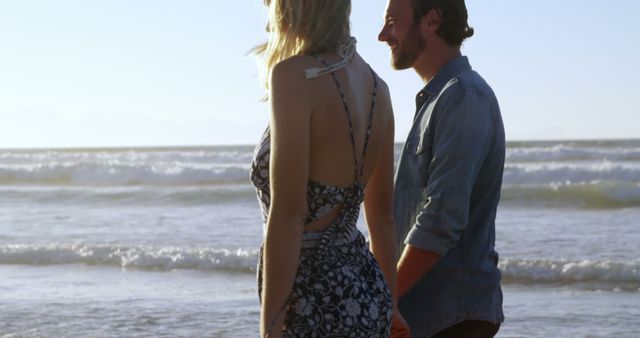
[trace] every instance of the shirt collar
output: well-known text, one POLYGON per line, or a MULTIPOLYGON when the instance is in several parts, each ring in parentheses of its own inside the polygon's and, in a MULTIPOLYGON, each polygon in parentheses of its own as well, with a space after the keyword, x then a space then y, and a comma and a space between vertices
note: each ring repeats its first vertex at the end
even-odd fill
POLYGON ((422 106, 428 97, 433 97, 439 93, 449 80, 464 70, 468 70, 472 69, 466 56, 459 55, 447 62, 425 86, 416 96, 416 104, 418 109, 422 106))

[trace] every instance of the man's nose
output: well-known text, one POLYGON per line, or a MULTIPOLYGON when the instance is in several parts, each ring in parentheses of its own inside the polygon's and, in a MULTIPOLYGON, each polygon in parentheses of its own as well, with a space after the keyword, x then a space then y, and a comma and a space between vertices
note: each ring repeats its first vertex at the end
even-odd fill
POLYGON ((386 24, 381 30, 378 35, 378 40, 382 42, 384 42, 388 40, 387 35, 386 28, 386 24))

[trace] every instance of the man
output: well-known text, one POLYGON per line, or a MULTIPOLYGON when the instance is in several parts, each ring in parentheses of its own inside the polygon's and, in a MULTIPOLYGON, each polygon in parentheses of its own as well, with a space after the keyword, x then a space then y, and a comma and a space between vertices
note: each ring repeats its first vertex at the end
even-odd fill
POLYGON ((398 232, 399 250, 406 244, 398 262, 398 286, 399 309, 409 326, 413 337, 493 337, 504 319, 502 308, 501 274, 497 267, 498 255, 494 250, 495 234, 495 216, 501 188, 505 148, 504 129, 497 100, 490 87, 470 66, 466 57, 460 54, 462 40, 473 35, 473 29, 467 25, 467 12, 464 0, 388 0, 384 26, 378 38, 391 47, 392 64, 395 69, 413 68, 427 85, 417 95, 415 117, 399 161, 395 183, 395 216, 398 232))

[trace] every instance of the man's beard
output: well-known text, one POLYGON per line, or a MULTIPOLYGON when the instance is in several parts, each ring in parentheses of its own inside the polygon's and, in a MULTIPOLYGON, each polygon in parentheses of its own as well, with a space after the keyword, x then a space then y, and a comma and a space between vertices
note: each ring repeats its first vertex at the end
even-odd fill
POLYGON ((423 52, 426 47, 426 42, 422 36, 420 30, 420 25, 418 20, 415 20, 404 41, 398 41, 396 45, 397 49, 395 53, 392 50, 392 67, 397 70, 406 69, 413 66, 414 63, 418 56, 423 52))

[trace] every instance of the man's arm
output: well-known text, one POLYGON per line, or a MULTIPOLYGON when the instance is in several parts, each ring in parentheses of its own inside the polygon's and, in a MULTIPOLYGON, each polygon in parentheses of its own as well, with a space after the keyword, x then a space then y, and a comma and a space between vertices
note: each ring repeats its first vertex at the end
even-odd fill
POLYGON ((423 250, 407 244, 398 263, 397 293, 397 297, 400 298, 410 289, 426 274, 430 271, 440 257, 435 252, 423 250))

